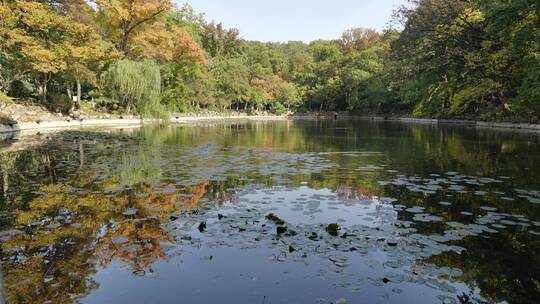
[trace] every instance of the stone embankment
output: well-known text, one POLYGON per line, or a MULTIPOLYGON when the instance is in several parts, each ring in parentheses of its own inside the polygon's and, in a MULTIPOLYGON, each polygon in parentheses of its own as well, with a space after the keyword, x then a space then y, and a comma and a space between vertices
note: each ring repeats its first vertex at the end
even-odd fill
POLYGON ((4 140, 11 139, 15 137, 19 134, 20 130, 20 127, 17 121, 8 118, 2 117, 0 117, 0 140, 4 140))
POLYGON ((526 130, 540 131, 540 124, 515 123, 497 122, 478 121, 466 120, 458 120, 436 119, 411 118, 409 117, 379 117, 361 116, 355 117, 351 116, 352 119, 366 120, 377 121, 395 121, 409 123, 434 124, 437 125, 457 125, 474 127, 481 128, 515 129, 526 130))

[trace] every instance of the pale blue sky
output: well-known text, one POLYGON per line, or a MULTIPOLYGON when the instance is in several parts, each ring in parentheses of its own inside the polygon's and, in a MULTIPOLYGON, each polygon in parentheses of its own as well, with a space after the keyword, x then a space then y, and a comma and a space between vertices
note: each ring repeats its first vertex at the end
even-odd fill
POLYGON ((392 11, 400 5, 405 4, 407 0, 174 0, 180 5, 185 2, 194 7, 196 11, 205 13, 206 19, 221 22, 227 27, 235 27, 239 29, 242 37, 249 40, 274 41, 302 40, 307 42, 317 39, 334 39, 339 37, 344 30, 354 27, 369 27, 381 31, 391 18, 392 11))

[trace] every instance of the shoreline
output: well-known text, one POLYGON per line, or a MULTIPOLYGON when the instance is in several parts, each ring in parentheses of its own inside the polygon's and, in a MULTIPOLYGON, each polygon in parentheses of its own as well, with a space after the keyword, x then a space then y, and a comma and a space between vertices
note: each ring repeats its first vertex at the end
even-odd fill
MULTIPOLYGON (((0 125, 0 134, 5 135, 15 133, 22 136, 45 132, 59 131, 78 128, 97 127, 135 127, 147 124, 152 124, 157 122, 156 120, 135 118, 93 118, 81 120, 55 120, 40 122, 23 122, 12 126, 0 125)), ((174 117, 170 119, 169 123, 174 124, 186 124, 196 122, 207 121, 252 120, 250 121, 275 120, 289 120, 289 116, 249 116, 196 116, 174 117)))
POLYGON ((386 121, 395 122, 414 123, 421 124, 444 125, 466 126, 485 129, 485 128, 492 129, 512 129, 517 130, 540 131, 540 124, 517 123, 495 122, 484 121, 468 120, 435 119, 423 118, 399 117, 388 117, 366 116, 351 116, 351 119, 375 121, 386 121))
MULTIPOLYGON (((24 135, 50 131, 57 131, 67 129, 90 127, 129 127, 138 126, 155 123, 155 120, 142 120, 138 118, 125 118, 127 119, 113 118, 108 119, 94 118, 96 119, 72 120, 55 120, 40 122, 24 122, 10 125, 0 124, 0 138, 9 137, 10 134, 24 135)), ((396 122, 435 125, 448 125, 463 126, 486 129, 507 129, 540 132, 540 124, 512 123, 504 123, 480 121, 435 119, 400 117, 362 116, 348 115, 339 115, 336 120, 355 120, 379 122, 396 122)), ((176 124, 184 124, 205 121, 229 121, 233 120, 244 121, 260 121, 293 120, 330 120, 334 117, 326 115, 317 116, 313 115, 275 115, 259 116, 241 115, 239 116, 186 116, 172 117, 169 123, 176 124)))

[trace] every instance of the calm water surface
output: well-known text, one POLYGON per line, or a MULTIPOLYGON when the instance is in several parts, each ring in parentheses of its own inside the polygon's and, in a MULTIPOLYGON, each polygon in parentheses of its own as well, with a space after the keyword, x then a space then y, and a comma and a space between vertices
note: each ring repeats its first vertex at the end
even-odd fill
POLYGON ((211 123, 192 126, 148 127, 138 130, 69 131, 26 138, 27 146, 17 142, 5 144, 0 153, 1 184, 0 209, 1 262, 7 303, 427 303, 540 303, 540 147, 538 134, 385 123, 340 122, 257 122, 249 123, 211 123))

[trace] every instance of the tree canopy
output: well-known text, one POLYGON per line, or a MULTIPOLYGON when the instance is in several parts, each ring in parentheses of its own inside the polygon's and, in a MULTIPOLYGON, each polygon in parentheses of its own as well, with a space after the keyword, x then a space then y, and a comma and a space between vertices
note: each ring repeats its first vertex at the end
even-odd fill
POLYGON ((153 63, 161 81, 156 99, 165 111, 185 112, 202 110, 255 112, 260 111, 349 111, 362 114, 412 114, 422 117, 449 117, 538 121, 540 117, 540 5, 534 0, 498 1, 416 0, 396 11, 394 23, 400 25, 381 32, 365 28, 347 29, 339 39, 304 42, 269 43, 244 40, 237 29, 224 27, 221 23, 207 20, 187 4, 178 8, 169 0, 95 0, 92 5, 82 0, 14 1, 0 2, 0 90, 15 98, 38 98, 41 103, 52 107, 61 94, 75 99, 77 108, 81 99, 94 100, 96 107, 122 113, 143 109, 122 100, 125 92, 114 92, 109 81, 113 70, 129 62, 133 67, 153 63), (78 91, 72 94, 74 82, 78 91))

